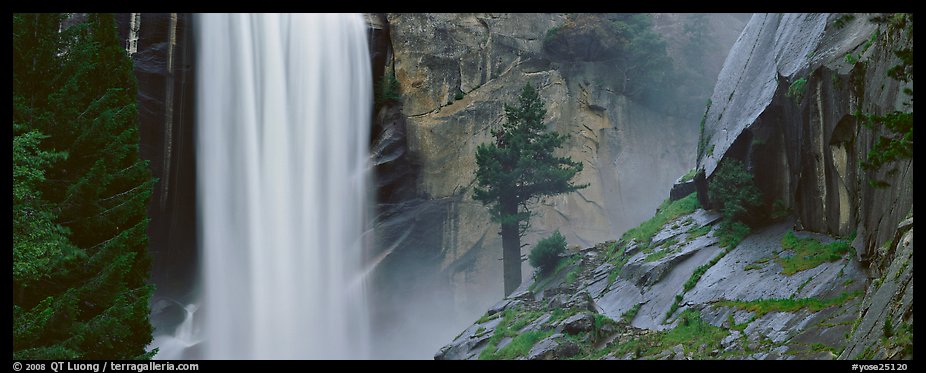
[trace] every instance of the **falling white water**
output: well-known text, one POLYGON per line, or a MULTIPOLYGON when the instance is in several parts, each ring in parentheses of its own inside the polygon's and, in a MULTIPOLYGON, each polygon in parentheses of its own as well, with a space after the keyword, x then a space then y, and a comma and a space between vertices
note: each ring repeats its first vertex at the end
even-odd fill
POLYGON ((360 271, 366 211, 371 75, 364 21, 360 15, 284 14, 206 14, 197 16, 197 150, 199 219, 202 254, 202 287, 203 357, 211 359, 315 359, 363 358, 368 356, 368 321, 360 271))

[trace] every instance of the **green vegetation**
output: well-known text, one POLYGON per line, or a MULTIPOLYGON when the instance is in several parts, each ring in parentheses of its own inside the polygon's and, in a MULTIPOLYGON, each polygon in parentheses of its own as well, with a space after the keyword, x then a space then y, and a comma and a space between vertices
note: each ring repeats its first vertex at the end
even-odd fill
POLYGON ((850 65, 854 65, 859 62, 859 57, 857 57, 851 53, 847 53, 844 58, 845 62, 850 65))
POLYGON ((841 259, 845 254, 849 252, 851 247, 849 241, 839 240, 826 244, 824 244, 812 238, 799 238, 795 236, 793 231, 788 231, 781 240, 781 244, 782 248, 793 252, 792 256, 783 257, 779 256, 776 260, 782 267, 782 274, 789 276, 804 270, 814 268, 825 262, 835 261, 841 259))
POLYGON ((741 221, 750 210, 758 207, 761 201, 761 194, 756 186, 752 175, 743 163, 734 159, 724 160, 712 177, 708 186, 708 192, 710 200, 717 205, 724 218, 722 225, 729 225, 736 221, 741 221))
POLYGON ((904 356, 912 356, 913 352, 913 324, 911 323, 901 322, 897 328, 883 338, 882 343, 889 350, 900 349, 901 355, 904 356))
POLYGON ((493 221, 501 224, 505 286, 505 294, 509 294, 519 286, 521 280, 520 269, 520 237, 528 226, 530 214, 527 205, 529 201, 546 196, 570 192, 585 188, 588 184, 576 185, 571 181, 583 168, 582 163, 573 161, 570 157, 558 157, 554 155, 556 149, 561 148, 568 136, 547 131, 543 119, 546 109, 535 88, 528 83, 522 90, 517 108, 505 104, 506 119, 501 128, 491 132, 496 142, 480 144, 476 151, 477 168, 475 172, 477 185, 474 189, 474 198, 488 207, 493 221))
POLYGON ((863 44, 862 49, 859 55, 863 55, 877 40, 879 36, 879 30, 876 29, 870 36, 868 40, 863 44))
POLYGON ((630 309, 621 315, 621 320, 627 323, 629 323, 634 319, 642 305, 642 303, 637 303, 639 304, 636 304, 630 309))
POLYGON ((538 242, 531 251, 528 258, 530 265, 540 270, 541 274, 547 274, 552 272, 560 261, 561 254, 565 253, 566 245, 566 239, 557 229, 552 235, 538 242))
POLYGON ((401 98, 401 93, 399 81, 396 78, 393 73, 387 72, 374 84, 374 105, 377 110, 384 105, 400 102, 401 98))
POLYGON ((666 42, 654 28, 652 15, 645 13, 622 13, 600 14, 577 13, 567 15, 561 24, 547 30, 543 38, 544 49, 559 58, 578 61, 608 61, 608 65, 620 77, 615 88, 618 94, 634 98, 638 102, 665 108, 671 106, 665 104, 667 92, 674 92, 673 65, 666 48, 666 42), (592 43, 591 47, 575 48, 576 40, 592 43))
POLYGON ((830 346, 817 342, 816 342, 809 345, 810 350, 816 352, 829 352, 836 356, 838 356, 841 352, 841 350, 835 347, 830 346))
POLYGON ((657 261, 665 257, 669 254, 671 253, 670 249, 662 249, 653 252, 647 255, 644 259, 645 262, 652 262, 657 261))
POLYGON ((848 23, 855 19, 855 15, 853 14, 844 14, 834 20, 834 25, 837 29, 841 29, 845 27, 848 23))
POLYGON ((790 84, 786 97, 792 97, 796 103, 800 102, 802 97, 806 90, 807 78, 803 77, 796 80, 790 84))
POLYGON ((697 199, 696 192, 673 202, 666 200, 659 208, 654 216, 638 226, 627 231, 622 236, 622 241, 636 240, 640 244, 648 246, 651 242, 653 236, 665 225, 681 216, 693 213, 700 205, 697 199))
POLYGON ((571 255, 561 259, 550 274, 542 275, 538 271, 535 276, 535 282, 530 285, 529 290, 534 291, 544 288, 557 278, 561 272, 575 265, 576 262, 580 259, 578 255, 571 255))
POLYGON ((754 318, 759 318, 770 312, 796 312, 802 310, 807 310, 811 312, 817 312, 823 309, 843 304, 848 301, 863 295, 863 291, 844 292, 836 297, 828 299, 807 298, 791 299, 763 299, 752 301, 734 301, 726 300, 715 303, 718 305, 737 308, 754 313, 754 318))
POLYGON ((551 331, 529 331, 518 335, 512 339, 512 341, 499 350, 494 354, 486 354, 486 356, 480 354, 479 358, 492 360, 505 359, 507 360, 522 356, 526 356, 537 342, 552 335, 554 331, 550 330, 551 331))
POLYGON ((671 317, 673 315, 680 305, 680 304, 683 299, 683 294, 677 294, 675 297, 673 302, 670 307, 665 316, 665 323, 667 323, 671 317))
POLYGON ((685 174, 681 177, 680 181, 683 182, 687 182, 693 180, 697 172, 697 168, 692 168, 685 174))
POLYGON ((710 232, 712 228, 709 224, 702 227, 698 228, 691 227, 693 228, 688 231, 688 234, 684 242, 685 244, 703 236, 710 232))
POLYGON ((744 267, 744 270, 760 269, 764 267, 766 263, 770 261, 773 258, 769 257, 766 257, 761 259, 754 261, 756 262, 751 263, 744 267))
POLYGON ((885 337, 890 337, 894 334, 892 323, 890 315, 889 317, 885 318, 882 328, 884 338, 885 337))
POLYGON ((614 244, 607 252, 609 262, 615 266, 608 278, 608 284, 613 283, 630 257, 626 253, 627 245, 634 240, 640 247, 640 251, 650 253, 645 260, 652 261, 657 260, 671 253, 669 247, 675 244, 679 241, 675 238, 668 240, 662 245, 665 249, 653 252, 652 239, 656 233, 669 223, 685 215, 692 214, 700 205, 695 192, 685 197, 673 202, 665 200, 659 208, 654 216, 638 226, 627 231, 622 235, 621 240, 614 244))
POLYGON ((455 93, 454 100, 461 100, 465 97, 465 93, 459 90, 455 93))
POLYGON ((574 269, 567 273, 565 280, 566 284, 571 284, 575 282, 578 275, 584 269, 580 266, 576 266, 574 269))
POLYGON ((686 353, 691 355, 695 359, 702 359, 717 358, 710 353, 714 350, 721 350, 721 341, 730 333, 724 329, 714 326, 702 320, 701 315, 699 311, 689 309, 682 312, 679 316, 679 322, 673 329, 666 331, 659 331, 647 334, 639 338, 632 338, 608 345, 590 354, 589 358, 599 358, 610 354, 619 358, 628 355, 634 358, 640 358, 654 355, 669 350, 674 346, 681 345, 686 353))
POLYGON ((149 300, 154 287, 147 284, 150 266, 147 248, 147 207, 154 182, 146 162, 139 159, 136 86, 132 63, 123 49, 112 14, 89 14, 85 21, 66 25, 64 14, 13 14, 13 266, 13 359, 149 359, 156 351, 145 351, 151 340, 152 327, 149 321, 149 300))
POLYGON ((716 204, 723 215, 717 234, 722 247, 733 248, 749 234, 750 230, 748 226, 742 223, 743 219, 752 214, 751 212, 759 207, 761 202, 761 194, 756 186, 752 175, 746 168, 744 164, 734 159, 730 159, 723 162, 711 178, 708 187, 708 194, 711 201, 716 204))
POLYGON ((769 216, 772 221, 779 221, 791 215, 791 211, 790 210, 782 199, 776 199, 772 204, 771 212, 769 216))
POLYGON ((710 143, 710 137, 705 135, 705 126, 708 113, 713 102, 709 99, 707 102, 704 112, 699 124, 699 138, 697 150, 697 163, 699 164, 704 157, 706 149, 707 144, 710 143))
POLYGON ((552 334, 552 331, 531 331, 521 334, 517 331, 544 314, 539 311, 529 311, 518 308, 508 308, 501 315, 502 319, 499 323, 494 332, 487 342, 486 348, 480 354, 479 359, 484 360, 507 359, 512 359, 526 354, 536 342, 552 334), (497 344, 506 337, 512 338, 511 342, 500 350, 496 348, 497 344))

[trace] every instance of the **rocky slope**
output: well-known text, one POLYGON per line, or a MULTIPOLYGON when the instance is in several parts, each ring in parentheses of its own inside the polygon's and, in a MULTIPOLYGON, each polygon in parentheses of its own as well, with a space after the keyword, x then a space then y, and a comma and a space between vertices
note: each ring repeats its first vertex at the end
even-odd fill
POLYGON ((540 278, 500 303, 436 354, 435 358, 747 358, 751 359, 912 358, 912 160, 895 161, 876 173, 864 173, 858 168, 879 133, 859 124, 852 114, 856 109, 879 114, 902 108, 902 86, 884 73, 898 61, 891 51, 912 41, 868 21, 869 15, 762 15, 754 15, 724 62, 704 124, 695 186, 698 191, 667 206, 647 224, 659 227, 642 241, 632 239, 640 230, 615 243, 606 243, 572 254, 556 274, 540 278), (736 247, 720 248, 716 213, 697 208, 712 205, 705 192, 717 165, 731 158, 747 163, 769 207, 776 201, 791 209, 793 218, 759 226, 736 247), (867 181, 873 177, 890 180, 889 188, 872 188, 867 181), (858 55, 862 64, 844 56, 858 55))
MULTIPOLYGON (((373 40, 384 42, 378 54, 386 56, 386 74, 393 73, 399 82, 401 102, 383 107, 377 118, 377 137, 373 146, 380 188, 376 232, 378 247, 372 255, 379 265, 371 283, 376 284, 377 325, 393 325, 385 333, 422 327, 422 334, 432 335, 431 350, 502 296, 499 227, 490 221, 485 207, 472 200, 476 145, 490 140, 489 129, 504 120, 503 104, 513 102, 522 86, 529 82, 537 87, 548 108, 546 121, 552 130, 572 135, 563 152, 586 166, 576 183, 591 183, 588 189, 542 201, 533 210, 532 226, 523 242, 530 243, 558 228, 571 244, 587 246, 609 239, 651 215, 676 178, 694 165, 693 153, 697 143, 697 114, 684 118, 620 94, 624 81, 607 59, 595 57, 608 55, 610 46, 601 43, 604 39, 590 38, 582 27, 562 31, 555 40, 546 37, 549 30, 564 25, 566 14, 386 14, 370 22, 381 29, 373 40)), ((714 79, 725 52, 743 26, 742 21, 730 15, 712 15, 707 24, 714 36, 706 48, 715 51, 693 69, 714 79)), ((683 15, 658 15, 654 27, 669 40, 669 53, 679 53, 683 15)), ((593 26, 604 20, 590 16, 588 24, 593 26)), ((525 278, 531 272, 524 264, 525 278)))

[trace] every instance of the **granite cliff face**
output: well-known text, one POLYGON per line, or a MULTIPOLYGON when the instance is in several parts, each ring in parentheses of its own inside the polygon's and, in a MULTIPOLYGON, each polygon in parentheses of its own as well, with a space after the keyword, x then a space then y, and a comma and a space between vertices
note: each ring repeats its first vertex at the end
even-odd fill
MULTIPOLYGON (((614 237, 648 217, 667 194, 674 180, 694 165, 698 112, 688 116, 643 103, 625 94, 625 76, 616 72, 609 57, 617 48, 606 39, 593 37, 605 18, 587 16, 581 26, 565 27, 567 16, 560 14, 389 14, 372 17, 380 35, 389 35, 378 53, 387 57, 385 73, 393 73, 400 85, 401 102, 383 107, 375 121, 379 134, 373 146, 381 192, 376 225, 378 248, 373 254, 379 264, 373 280, 382 323, 431 329, 429 345, 436 347, 502 295, 500 227, 490 221, 486 208, 472 199, 476 145, 491 140, 490 129, 504 121, 503 103, 512 103, 526 82, 537 87, 548 109, 545 121, 552 130, 571 136, 563 152, 585 166, 576 183, 591 183, 588 189, 543 200, 532 208, 531 228, 523 242, 532 243, 558 228, 571 244, 589 246, 614 237), (440 331, 436 333, 421 320, 432 320, 440 331), (555 27, 559 32, 555 38, 546 36, 555 27)), ((721 52, 693 67, 705 75, 716 74, 726 50, 744 25, 737 17, 713 14, 708 20, 715 37, 708 46, 721 52)), ((657 15, 653 26, 668 39, 670 56, 679 45, 682 15, 657 15)), ((531 271, 525 262, 522 272, 527 279, 531 271)))
POLYGON ((913 274, 912 159, 891 162, 875 172, 863 172, 860 166, 880 132, 861 125, 854 112, 882 114, 904 109, 903 85, 885 74, 898 60, 893 51, 913 43, 905 34, 868 21, 871 15, 754 14, 731 51, 720 74, 704 122, 698 154, 698 175, 688 185, 697 191, 659 214, 688 205, 686 212, 665 221, 648 242, 624 239, 572 252, 559 272, 529 284, 495 306, 434 356, 440 359, 507 358, 663 358, 831 359, 912 358, 913 274), (697 208, 694 199, 709 207, 706 188, 718 165, 733 158, 745 163, 761 191, 768 210, 775 202, 790 209, 792 217, 759 226, 735 248, 722 248, 718 243, 718 213, 697 208), (841 249, 831 256, 814 258, 822 249, 804 253, 793 245, 794 240, 841 249), (868 181, 874 178, 891 182, 888 188, 873 188, 868 181))
POLYGON ((149 249, 152 259, 151 282, 157 285, 152 301, 152 322, 156 329, 155 333, 170 333, 182 320, 185 314, 183 305, 194 301, 198 266, 198 250, 196 244, 196 224, 194 124, 194 56, 192 15, 183 13, 121 13, 116 16, 118 30, 134 63, 134 70, 138 83, 139 151, 142 158, 147 160, 154 176, 158 178, 148 209, 149 223, 148 227, 149 249))
POLYGON ((912 325, 912 220, 913 159, 894 161, 875 171, 863 172, 861 165, 883 129, 873 130, 864 126, 855 112, 883 115, 896 110, 906 111, 903 103, 910 98, 902 93, 905 84, 888 76, 886 71, 900 62, 894 51, 914 42, 901 31, 868 21, 874 15, 860 14, 852 18, 831 14, 755 15, 735 45, 718 80, 706 118, 704 133, 705 151, 699 155, 699 167, 706 177, 698 188, 702 191, 719 163, 729 158, 747 162, 767 203, 781 201, 795 212, 798 228, 838 236, 857 236, 853 243, 857 257, 871 279, 860 314, 863 332, 855 331, 851 344, 840 357, 903 357, 903 351, 883 346, 880 336, 890 337, 893 333, 872 331, 886 322, 891 326, 912 325), (877 189, 868 183, 874 180, 889 180, 890 187, 877 189))

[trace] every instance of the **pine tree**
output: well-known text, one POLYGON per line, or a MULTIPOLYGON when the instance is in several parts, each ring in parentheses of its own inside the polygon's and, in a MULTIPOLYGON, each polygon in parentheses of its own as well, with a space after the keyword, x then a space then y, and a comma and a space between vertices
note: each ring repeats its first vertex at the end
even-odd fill
POLYGON ((126 359, 151 357, 145 348, 151 340, 148 303, 153 288, 147 284, 150 262, 147 250, 147 205, 154 182, 146 162, 139 159, 135 77, 132 71, 132 64, 119 42, 112 14, 89 14, 87 21, 59 30, 65 16, 54 14, 18 14, 13 16, 14 92, 14 297, 13 344, 14 358, 126 359))
POLYGON ((589 184, 574 185, 571 180, 584 166, 568 157, 553 156, 554 151, 562 146, 568 136, 547 131, 543 119, 546 109, 536 90, 528 83, 522 90, 517 108, 505 104, 506 121, 500 130, 491 132, 496 142, 481 144, 477 147, 476 156, 477 165, 476 176, 477 186, 474 191, 474 198, 489 207, 493 221, 500 223, 503 248, 504 290, 506 295, 514 291, 521 283, 520 237, 528 227, 530 214, 527 203, 535 198, 569 192, 584 188, 589 184))

